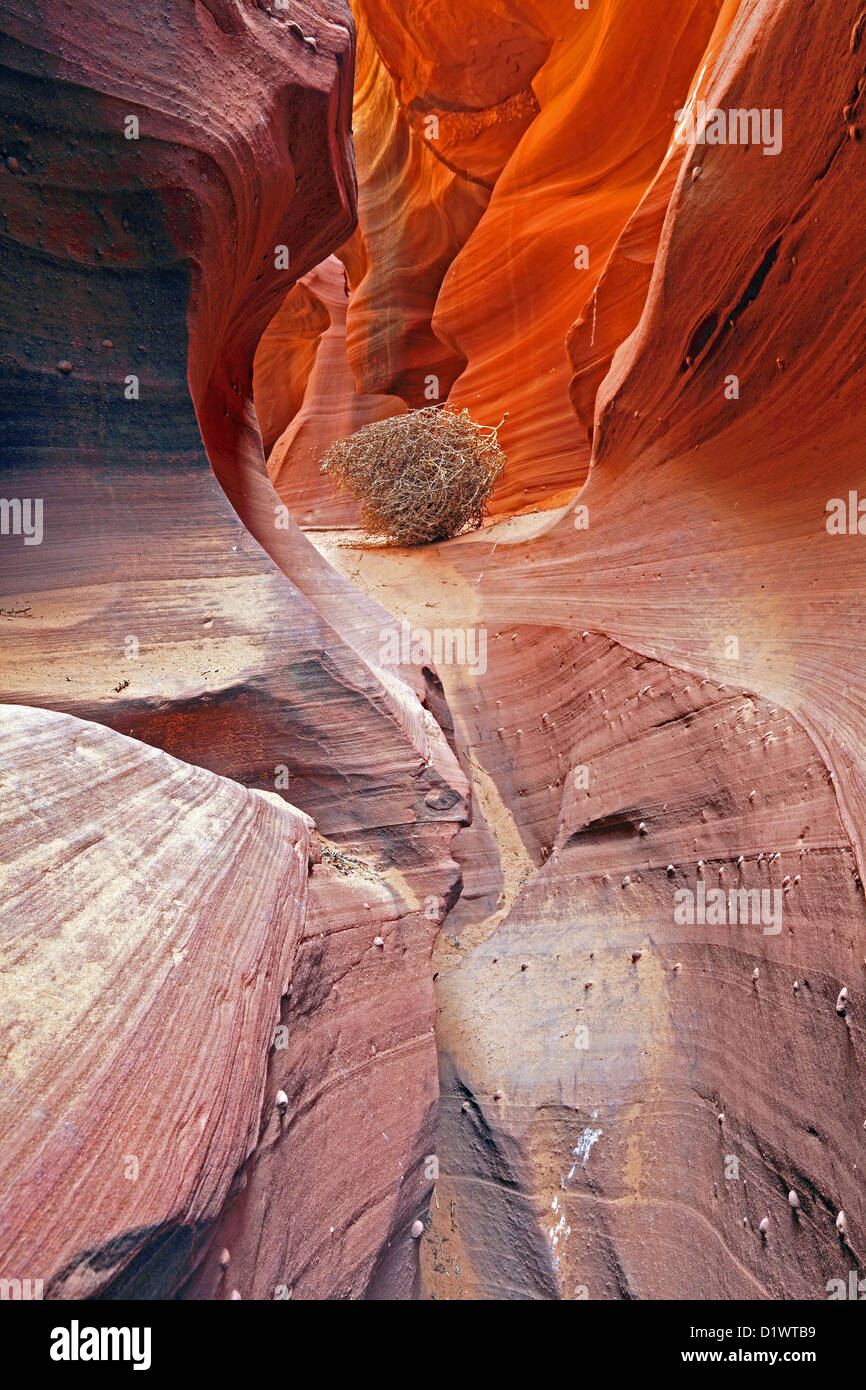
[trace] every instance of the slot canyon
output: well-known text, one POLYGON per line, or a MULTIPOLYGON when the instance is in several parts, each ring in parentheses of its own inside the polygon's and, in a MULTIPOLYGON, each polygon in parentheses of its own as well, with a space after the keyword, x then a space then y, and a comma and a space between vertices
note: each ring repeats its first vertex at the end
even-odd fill
POLYGON ((866 389, 866 8, 851 0, 283 0, 2 0, 0 414, 0 1281, 38 1280, 47 1300, 826 1301, 834 1281, 866 1277, 866 633, 866 389), (360 504, 320 471, 325 451, 359 430, 436 404, 494 428, 506 459, 481 526, 423 546, 397 546, 365 529, 360 504))

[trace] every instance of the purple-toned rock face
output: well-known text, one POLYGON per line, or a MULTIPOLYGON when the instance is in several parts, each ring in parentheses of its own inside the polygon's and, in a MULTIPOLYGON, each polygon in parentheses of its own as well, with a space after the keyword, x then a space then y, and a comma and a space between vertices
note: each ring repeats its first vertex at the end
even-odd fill
POLYGON ((2 1, 0 424, 0 1279, 43 1279, 48 1298, 315 1299, 822 1300, 864 1262, 866 744, 862 602, 866 575, 864 131, 866 27, 861 0, 590 0, 448 0, 267 5, 245 0, 77 4, 2 1), (353 529, 359 512, 320 476, 320 452, 359 426, 438 399, 496 425, 509 458, 484 528, 435 546, 398 551, 353 529))
POLYGON ((382 671, 378 633, 390 618, 321 562, 269 488, 251 397, 252 353, 286 289, 351 232, 356 197, 349 129, 354 27, 344 4, 294 5, 305 43, 282 16, 250 3, 81 4, 72 31, 63 6, 4 6, 2 257, 3 498, 20 502, 28 533, 1 535, 0 691, 6 704, 32 708, 2 715, 17 784, 3 792, 5 993, 2 1020, 17 1049, 3 1077, 3 1191, 9 1206, 0 1227, 0 1275, 42 1277, 47 1295, 272 1296, 278 1287, 313 1297, 411 1294, 417 1278, 417 1247, 409 1232, 433 1185, 423 1158, 435 1149, 436 1065, 430 947, 459 878, 448 847, 466 812, 466 782, 439 726, 418 700, 437 702, 437 689, 417 669, 382 671), (61 1050, 32 1042, 57 994, 70 1000, 70 1028, 61 1050), (306 892, 307 859, 289 874, 300 811, 314 819, 315 894, 306 892), (65 1115, 42 1149, 20 1118, 22 1104, 65 1115), (226 1224, 232 1232, 231 1282, 217 1263, 226 1224), (273 1133, 273 1092, 288 1093, 279 1133, 273 1133), (104 1127, 123 1110, 124 1120, 104 1159, 104 1127), (88 1091, 67 1102, 74 1079, 84 1075, 88 1091), (310 1258, 326 1241, 328 1261, 310 1258))
MULTIPOLYGON (((397 35, 378 4, 358 5, 374 37, 357 90, 360 230, 339 254, 348 270, 347 363, 377 363, 364 385, 405 398, 422 287, 426 319, 469 364, 447 397, 492 424, 510 410, 501 438, 509 458, 495 506, 515 513, 533 496, 561 506, 412 554, 347 544, 345 532, 318 540, 335 565, 414 626, 487 634, 485 673, 448 663, 439 670, 473 787, 474 823, 454 842, 465 886, 437 944, 441 1089, 440 1184, 422 1249, 427 1287, 438 1298, 827 1298, 828 1285, 862 1263, 861 1171, 866 1082, 860 1030, 866 952, 862 615, 866 478, 862 292, 866 29, 858 0, 831 9, 771 2, 646 6, 513 5, 556 34, 549 53, 524 51, 536 107, 471 227, 445 219, 456 244, 449 269, 406 286, 380 269, 441 216, 446 173, 504 128, 489 88, 454 88, 451 101, 466 117, 460 146, 453 111, 425 147, 441 181, 416 177, 423 157, 401 134, 403 120, 423 142, 425 117, 441 111, 441 75, 462 43, 469 74, 493 55, 471 45, 467 12, 397 35), (643 47, 665 57, 664 78, 638 58, 643 47), (699 111, 714 122, 712 139, 698 140, 699 111)), ((269 458, 283 500, 313 510, 302 440, 328 399, 318 373, 305 367, 299 334, 285 361, 301 404, 269 458)), ((268 332, 258 358, 272 367, 276 342, 268 332)))
MULTIPOLYGON (((295 8, 310 41, 298 40, 285 15, 245 0, 193 0, 185 5, 81 3, 72 33, 63 7, 12 2, 4 7, 4 279, 16 289, 4 304, 2 363, 11 467, 23 470, 46 467, 48 450, 87 463, 98 453, 104 468, 199 460, 202 434, 211 462, 241 511, 261 453, 251 402, 252 356, 259 337, 290 285, 349 234, 354 220, 355 180, 349 130, 353 64, 352 21, 342 0, 295 8)), ((97 551, 102 518, 92 515, 79 536, 81 551, 97 551)), ((44 574, 43 553, 29 554, 28 576, 44 574)))

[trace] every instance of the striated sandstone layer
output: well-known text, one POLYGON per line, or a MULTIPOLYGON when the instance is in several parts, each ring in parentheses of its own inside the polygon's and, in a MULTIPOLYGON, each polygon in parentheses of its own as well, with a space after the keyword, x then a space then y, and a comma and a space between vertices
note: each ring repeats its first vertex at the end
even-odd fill
MULTIPOLYGON (((361 172, 357 230, 338 252, 345 265, 349 300, 341 302, 335 270, 324 267, 290 295, 265 332, 256 356, 255 387, 257 411, 265 423, 264 436, 274 485, 299 520, 333 524, 357 520, 357 515, 318 474, 317 461, 329 444, 369 421, 444 398, 465 362, 435 335, 430 324, 443 276, 480 217, 488 201, 489 187, 442 162, 419 117, 398 101, 395 76, 385 64, 363 8, 356 7, 358 48, 354 101, 355 148, 361 172), (328 322, 319 330, 315 357, 309 353, 310 318, 300 297, 306 286, 327 308, 328 322), (279 420, 278 441, 270 425, 279 420)), ((508 125, 513 142, 520 135, 508 125)))
MULTIPOLYGON (((183 802, 207 789, 237 824, 288 825, 292 845, 318 827, 303 916, 276 917, 273 883, 242 885, 257 935, 236 943, 221 911, 170 928, 278 957, 249 1021, 245 1077, 216 1145, 196 1142, 182 1179, 135 1196, 94 1168, 99 1116, 85 1108, 83 1148, 57 1141, 46 1169, 34 1133, 45 1053, 36 1049, 21 1132, 37 1183, 77 1168, 94 1220, 45 1223, 30 1191, 26 1232, 5 1223, 0 1238, 51 1250, 52 1287, 113 1297, 407 1297, 420 1293, 411 1224, 436 1192, 422 1246, 425 1288, 433 1298, 826 1298, 827 1281, 864 1268, 864 1038, 866 766, 858 498, 866 483, 862 389, 864 20, 859 0, 716 3, 485 6, 485 43, 474 12, 419 4, 400 33, 387 6, 364 0, 357 104, 361 224, 352 236, 348 12, 330 1, 302 13, 315 50, 264 9, 213 0, 181 14, 144 13, 147 106, 123 68, 117 13, 88 4, 98 63, 58 33, 34 47, 30 7, 15 2, 3 56, 15 80, 3 136, 11 218, 1 253, 20 294, 0 358, 10 404, 3 487, 46 502, 42 545, 4 538, 0 653, 6 718, 42 740, 62 725, 106 767, 189 768, 183 802), (340 526, 352 513, 323 507, 311 459, 319 443, 350 422, 424 400, 429 374, 482 419, 513 407, 501 511, 554 500, 590 475, 576 503, 407 555, 319 533, 316 551, 279 503, 265 466, 252 397, 265 424, 279 495, 304 517, 340 526), (674 110, 685 102, 783 112, 783 146, 769 158, 756 143, 685 148, 671 139, 674 110), (401 621, 484 638, 483 661, 389 666, 383 638, 401 621), (770 920, 678 921, 675 894, 769 892, 770 920), (231 108, 201 117, 175 52, 217 56, 231 108), (447 913, 435 951, 442 1106, 438 1136, 430 948, 447 913), (854 498, 850 533, 827 530, 829 500, 854 498), (141 143, 123 142, 130 101, 144 118, 141 143), (255 367, 256 341, 289 287, 255 367), (261 88, 288 96, 261 110, 261 88)), ((50 773, 60 856, 138 854, 100 781, 89 790, 101 839, 84 846, 63 800, 72 752, 50 773)), ((76 883, 51 886, 76 935, 63 964, 80 1000, 100 1000, 101 897, 80 905, 76 883)), ((204 870, 157 786, 145 806, 175 877, 204 870)), ((159 1094, 171 1089, 171 1041, 192 1027, 168 986, 155 1005, 169 1018, 159 1094)), ((136 1110, 145 1161, 177 1120, 136 1110)), ((260 853, 253 835, 229 862, 233 873, 260 853)), ((34 812, 26 786, 11 819, 34 812)))
POLYGON ((532 84, 540 110, 498 179, 482 221, 449 270, 437 302, 433 328, 468 360, 450 399, 487 424, 510 414, 499 438, 510 461, 498 488, 493 511, 509 511, 578 487, 586 475, 590 454, 568 401, 568 363, 564 348, 565 338, 623 226, 655 174, 670 139, 673 113, 683 102, 719 8, 718 0, 660 0, 637 6, 615 0, 578 11, 569 0, 540 0, 520 7, 547 37, 549 51, 532 84))
MULTIPOLYGON (((573 373, 570 390, 571 401, 591 443, 596 392, 610 367, 615 351, 635 327, 643 310, 667 209, 682 163, 682 146, 675 135, 656 174, 618 238, 584 308, 566 338, 573 373)), ((705 101, 718 56, 740 5, 740 0, 725 0, 705 51, 697 66, 695 78, 681 109, 685 119, 693 118, 699 101, 705 101)), ((678 134, 685 128, 681 121, 678 134)))
MULTIPOLYGON (((537 868, 498 927, 441 981, 439 1034, 443 1097, 439 1152, 449 1155, 439 1202, 457 1205, 461 1258, 441 1262, 431 1240, 429 1267, 439 1294, 495 1298, 822 1298, 827 1281, 862 1263, 862 1128, 866 1107, 866 1064, 861 1025, 866 907, 828 772, 808 738, 785 712, 735 688, 701 681, 591 634, 581 646, 578 673, 553 674, 545 698, 552 741, 568 749, 557 824, 518 820, 537 868), (779 921, 680 925, 674 921, 675 893, 710 889, 778 891, 779 921), (840 1209, 848 1215, 848 1235, 840 1241, 835 1222, 840 1209), (845 985, 851 1007, 840 1015, 835 1005, 845 985), (796 1213, 787 1202, 791 1188, 800 1195, 796 1213)), ((524 778, 524 803, 553 809, 538 779, 524 778)), ((516 735, 510 719, 506 734, 532 753, 539 740, 533 727, 516 735)), ((539 634, 535 654, 556 655, 556 638, 539 634)))
MULTIPOLYGON (((579 11, 570 0, 517 0, 462 8, 444 3, 411 7, 405 24, 377 0, 356 0, 360 45, 354 112, 360 184, 358 232, 344 252, 351 287, 347 318, 347 356, 358 393, 395 395, 412 407, 447 398, 486 425, 506 419, 500 437, 509 462, 492 502, 493 512, 510 512, 571 494, 586 478, 590 448, 568 400, 570 366, 565 341, 629 217, 656 177, 671 137, 674 111, 685 102, 697 72, 706 70, 737 4, 711 0, 657 0, 637 7, 631 0, 610 0, 579 11)), ((305 412, 316 416, 329 408, 329 385, 312 379, 302 332, 292 342, 277 319, 259 349, 260 405, 267 416, 295 409, 302 379, 306 383, 305 412), (281 407, 273 403, 276 359, 284 364, 281 407)), ((311 495, 306 444, 285 434, 272 468, 282 497, 320 526, 337 521, 327 484, 311 495)))
POLYGON ((3 778, 0 818, 4 865, 3 903, 0 909, 0 1029, 4 1038, 0 1227, 5 1278, 42 1278, 47 1298, 94 1297, 146 1247, 171 1242, 173 1261, 182 1266, 194 1233, 214 1220, 227 1199, 234 1176, 256 1141, 265 1087, 265 1061, 304 921, 311 823, 275 795, 262 795, 89 722, 41 710, 6 705, 0 708, 3 778))
MULTIPOLYGON (((149 767, 147 746, 189 764, 189 795, 230 778, 227 806, 276 826, 280 817, 254 790, 301 809, 325 839, 320 883, 285 939, 272 922, 281 858, 243 850, 244 902, 275 930, 266 950, 288 953, 267 977, 267 1028, 275 1026, 284 982, 295 969, 298 981, 281 1007, 288 1038, 233 1019, 234 993, 222 1022, 244 1055, 243 1093, 226 1112, 216 1174, 201 1203, 182 1181, 139 1208, 134 1183, 89 1187, 84 1167, 77 1202, 103 1213, 90 1246, 148 1226, 104 1264, 102 1296, 266 1297, 297 1284, 307 1296, 411 1296, 417 1275, 417 1247, 408 1230, 429 1197, 437 1099, 430 947, 460 881, 449 843, 467 816, 467 785, 433 709, 448 723, 437 682, 416 667, 386 666, 381 631, 390 618, 325 565, 285 511, 269 483, 252 398, 253 355, 259 335, 287 290, 351 232, 355 191, 349 132, 352 55, 351 17, 340 0, 293 8, 313 46, 299 41, 282 14, 231 0, 205 0, 180 9, 146 3, 132 16, 97 0, 85 5, 76 38, 59 9, 9 1, 4 22, 4 273, 20 292, 3 300, 3 493, 43 502, 41 544, 4 534, 0 634, 0 696, 7 702, 101 723, 108 769, 126 748, 133 767, 149 767), (221 1247, 210 1248, 223 1221, 233 1223, 231 1278, 211 1279, 221 1247), (374 1170, 344 1155, 383 1130, 391 1141, 374 1170), (297 1101, 275 1145, 272 1124, 276 1088, 297 1101), (243 1199, 252 1166, 260 1205, 243 1199)), ((156 1095, 177 1084, 176 1047, 209 1007, 205 995, 189 997, 190 1018, 166 1019, 165 1054, 148 1079, 156 1095)), ((126 1098, 144 1166, 171 1133, 138 1121, 136 1097, 126 1098)), ((141 819, 167 820, 158 785, 138 789, 141 819)), ((71 1258, 80 1246, 78 1227, 64 1215, 52 1237, 71 1258)), ((84 1156, 99 1142, 93 1110, 75 1120, 84 1156)), ((231 933, 232 897, 201 930, 231 933)), ((186 1178, 210 1162, 203 1138, 192 1144, 186 1178)), ((61 822, 56 854, 75 851, 75 826, 61 822)), ((60 814, 72 752, 56 771, 60 814)), ((38 1207, 27 1233, 37 1245, 46 1238, 38 1207)), ((61 1088, 75 1057, 54 1058, 61 1088)), ((98 1009, 105 976, 86 975, 98 1009)), ((58 910, 73 911, 57 881, 58 910)), ((221 862, 210 850, 214 892, 221 862)), ((86 1278, 65 1291, 88 1292, 86 1278)))
POLYGON ((586 313, 572 336, 578 413, 592 428, 592 470, 577 503, 552 516, 522 517, 415 555, 318 541, 369 592, 415 624, 486 632, 486 670, 454 665, 440 670, 475 799, 475 824, 455 842, 466 889, 438 944, 442 1105, 440 1176, 424 1271, 436 1298, 827 1298, 827 1284, 866 1260, 864 1031, 866 764, 858 500, 866 487, 862 305, 866 256, 858 230, 864 186, 862 103, 866 77, 862 8, 748 0, 726 11, 690 87, 713 107, 782 110, 785 129, 780 153, 766 157, 759 145, 676 146, 608 262, 597 300, 598 362, 587 359, 586 313), (675 893, 778 891, 782 915, 768 933, 762 920, 678 923, 675 893), (827 529, 831 498, 844 500, 845 534, 827 529), (590 377, 611 362, 594 400, 590 377))

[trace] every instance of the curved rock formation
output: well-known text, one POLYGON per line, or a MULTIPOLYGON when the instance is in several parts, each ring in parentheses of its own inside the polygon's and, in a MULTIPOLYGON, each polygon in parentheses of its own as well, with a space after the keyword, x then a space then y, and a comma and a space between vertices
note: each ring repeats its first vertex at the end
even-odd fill
POLYGON ((48 1297, 92 1297, 148 1245, 170 1241, 174 1260, 181 1261, 196 1229, 211 1223, 226 1202, 234 1175, 256 1140, 264 1095, 264 1064, 304 921, 312 823, 275 795, 252 791, 94 724, 41 710, 4 705, 0 710, 3 765, 2 834, 5 863, 1 969, 5 1083, 2 1093, 2 1263, 7 1278, 40 1277, 48 1297))
POLYGON ((587 420, 592 374, 614 357, 595 399, 590 477, 576 504, 551 517, 523 517, 416 555, 324 547, 366 589, 415 623, 487 632, 484 680, 463 665, 440 671, 475 794, 475 824, 457 840, 466 888, 438 946, 442 1091, 441 1178, 424 1265, 435 1297, 826 1298, 829 1281, 863 1265, 866 1231, 861 1176, 866 1089, 861 1018, 866 954, 859 511, 864 486, 861 289, 866 268, 857 226, 864 182, 860 128, 866 74, 859 2, 834 9, 745 0, 710 41, 711 68, 691 84, 710 108, 783 112, 782 149, 767 157, 759 143, 676 147, 612 256, 597 294, 602 356, 587 358, 586 317, 572 337, 580 414, 587 420), (706 919, 697 901, 722 888, 725 919, 706 919), (767 918, 754 916, 751 892, 767 890, 767 918))
MULTIPOLYGON (((12 400, 4 487, 21 502, 19 534, 4 537, 0 636, 6 721, 23 774, 9 813, 18 894, 59 903, 61 938, 15 926, 4 950, 31 999, 49 989, 52 952, 80 1020, 104 1000, 106 894, 83 902, 78 875, 105 885, 118 853, 137 863, 145 831, 172 895, 164 922, 196 959, 217 943, 213 966, 184 997, 155 937, 147 995, 168 1037, 153 1089, 169 1101, 130 1116, 142 1170, 187 1115, 171 1049, 230 984, 214 1027, 240 1040, 244 1092, 203 1110, 204 1130, 164 1189, 111 1187, 57 1122, 40 1147, 37 1091, 71 1095, 68 1073, 49 1074, 43 1019, 3 1005, 25 1116, 0 1147, 29 1177, 0 1232, 0 1261, 44 1258, 51 1293, 187 1298, 406 1297, 420 1294, 414 1225, 437 1188, 421 1244, 425 1292, 438 1299, 818 1299, 866 1259, 863 1193, 866 750, 860 604, 864 474, 862 193, 866 26, 860 1, 774 0, 491 4, 409 6, 401 30, 384 2, 363 0, 355 110, 361 178, 359 229, 352 233, 348 13, 334 0, 304 10, 299 39, 280 15, 228 0, 145 14, 145 88, 129 84, 116 11, 90 0, 94 58, 49 26, 37 42, 23 0, 10 0, 10 109, 1 147, 10 208, 3 267, 22 292, 0 356, 12 400), (412 553, 352 542, 348 507, 325 503, 315 453, 352 423, 427 401, 428 376, 486 423, 509 411, 500 513, 569 502, 412 553), (232 938, 222 901, 187 909, 184 886, 208 870, 249 878, 267 850, 269 869, 237 893, 255 935, 232 938), (173 54, 181 43, 218 56, 230 101, 201 118, 173 54), (46 1228, 37 1195, 61 1190, 69 1174, 94 1209, 46 1228), (237 846, 224 859, 189 840, 204 795, 237 846), (681 143, 699 102, 735 121, 731 142, 681 143), (441 1100, 438 1134, 430 951, 435 943, 441 1100), (58 745, 42 804, 26 773, 58 745), (254 978, 255 1004, 242 1018, 235 973, 254 978), (64 773, 74 772, 85 815, 72 818, 64 773), (251 394, 274 444, 266 470, 251 394), (267 875, 287 863, 294 902, 267 875), (125 114, 139 114, 141 143, 125 142, 125 114), (129 824, 115 808, 133 769, 129 824), (319 526, 314 549, 288 510, 319 526)), ((135 914, 111 945, 125 999, 141 926, 135 914)), ((89 1091, 71 1123, 99 1133, 89 1091)), ((128 1099, 105 1083, 109 1116, 128 1099)))
MULTIPOLYGON (((257 416, 265 451, 268 455, 286 427, 302 406, 308 378, 317 358, 320 339, 332 325, 333 305, 327 304, 321 269, 317 267, 290 289, 270 324, 255 356, 253 389, 257 416)), ((326 284, 334 280, 332 299, 336 298, 336 279, 329 275, 326 284)))
MULTIPOLYGON (((274 852, 265 870, 256 845, 240 844, 237 867, 258 934, 237 969, 266 976, 254 1017, 241 1017, 231 973, 211 985, 233 991, 220 1025, 243 1054, 242 1098, 231 1098, 215 1149, 205 1132, 164 1192, 77 1175, 79 1205, 96 1208, 92 1224, 60 1219, 47 1245, 38 1208, 25 1235, 47 1260, 41 1274, 52 1293, 147 1297, 264 1296, 298 1284, 308 1296, 410 1295, 417 1275, 417 1247, 408 1230, 428 1198, 437 1101, 431 942, 459 884, 449 842, 467 814, 465 781, 432 708, 448 723, 438 684, 417 666, 395 664, 387 638, 391 618, 324 565, 280 503, 268 480, 250 391, 256 339, 288 287, 351 230, 354 183, 348 132, 352 50, 351 18, 340 0, 294 7, 310 44, 297 39, 285 16, 233 0, 204 0, 178 10, 150 3, 128 17, 101 0, 85 5, 78 38, 69 37, 59 6, 39 15, 15 0, 6 10, 3 148, 7 219, 3 272, 20 292, 3 300, 4 494, 40 517, 40 535, 4 532, 0 640, 3 700, 107 725, 92 739, 115 786, 125 765, 148 767, 153 747, 189 763, 189 802, 231 777, 226 807, 274 852), (325 844, 315 908, 276 920, 286 884, 254 880, 280 873, 279 816, 255 790, 313 815, 325 844), (366 1114, 374 1139, 390 1127, 390 1144, 375 1168, 323 1172, 318 1192, 285 1168, 305 1143, 346 1150, 366 1114), (267 1184, 265 1207, 299 1222, 300 1244, 287 1247, 282 1231, 267 1278, 255 1260, 266 1217, 242 1197, 251 1164, 267 1184), (267 1066, 272 1083, 303 1105, 288 1125, 294 1146, 275 1144, 267 1066), (217 1223, 231 1219, 237 1239, 231 1277, 209 1282, 217 1223), (266 1040, 292 968, 299 974, 287 1010, 288 1050, 266 1040), (393 1114, 393 1077, 402 1076, 399 1124, 393 1114), (326 1237, 330 1260, 309 1258, 326 1237)), ((205 979, 178 1014, 162 1003, 166 1048, 151 1079, 154 1096, 179 1087, 173 1048, 212 1004, 205 979)), ((142 1169, 171 1141, 174 1111, 156 1129, 129 1096, 105 1089, 105 1108, 127 1107, 142 1169)), ((81 953, 64 964, 96 1009, 107 978, 87 962, 101 899, 82 907, 81 953)), ((141 816, 164 826, 165 855, 176 865, 186 843, 154 776, 151 803, 142 791, 141 816)), ((188 917, 178 890, 179 935, 219 950, 233 926, 227 916, 188 917)), ((57 856, 74 855, 79 841, 59 789, 57 856)), ((32 1214, 39 1146, 11 1198, 32 1214)), ((0 1228, 0 1269, 20 1248, 17 1225, 0 1228)), ((55 1138, 50 1180, 79 1170, 55 1138)), ((73 1121, 85 1141, 98 1121, 91 1107, 73 1121)), ((71 751, 56 770, 58 788, 71 770, 71 751)), ((69 1074, 61 1058, 55 1083, 61 1096, 69 1074)), ((105 948, 134 949, 135 933, 105 948)), ((183 887, 181 863, 165 883, 183 887)), ((209 852, 216 885, 222 861, 209 852)))
MULTIPOLYGON (((685 0, 636 6, 621 0, 578 10, 570 0, 490 4, 462 9, 442 3, 412 11, 411 24, 396 26, 391 11, 374 0, 359 0, 360 60, 354 110, 360 179, 360 244, 349 249, 348 357, 359 392, 398 395, 412 407, 445 397, 486 425, 506 419, 500 437, 509 462, 491 505, 494 512, 511 512, 540 501, 550 506, 574 492, 586 476, 590 451, 568 400, 569 363, 564 342, 624 226, 655 177, 670 140, 674 111, 685 102, 719 12, 721 0, 685 0)), ((280 449, 278 486, 283 499, 310 514, 306 449, 286 437, 280 449)), ((308 411, 326 410, 327 389, 307 381, 308 411)), ((314 524, 330 525, 335 513, 323 487, 314 524)), ((284 354, 291 382, 306 371, 301 341, 297 361, 284 354)), ((272 346, 267 333, 259 357, 273 356, 283 331, 274 324, 272 346)), ((732 0, 720 18, 713 41, 716 48, 735 7, 732 0)))
POLYGON ((258 379, 272 362, 290 383, 302 379, 307 339, 291 337, 296 313, 295 294, 312 297, 326 316, 326 326, 317 341, 314 360, 306 377, 306 392, 286 429, 275 442, 268 458, 268 472, 277 493, 290 496, 293 518, 300 524, 358 524, 361 509, 353 499, 337 493, 321 475, 319 462, 329 446, 367 424, 406 411, 403 402, 391 396, 362 394, 356 390, 346 351, 346 321, 349 294, 344 266, 335 255, 315 270, 292 291, 271 325, 256 358, 258 379))
POLYGON ((532 82, 541 109, 498 180, 482 222, 448 272, 437 305, 433 328, 467 358, 467 366, 450 398, 487 424, 510 415, 499 437, 509 460, 492 510, 508 511, 573 490, 585 479, 590 455, 567 399, 568 363, 563 351, 565 337, 624 224, 654 176, 670 138, 673 111, 682 104, 719 6, 716 0, 635 5, 611 3, 578 11, 570 0, 545 1, 524 7, 549 40, 549 54, 532 82), (652 51, 652 63, 639 56, 652 51))
MULTIPOLYGON (((439 126, 425 125, 418 112, 399 103, 395 79, 384 62, 363 10, 358 8, 358 57, 354 101, 355 146, 361 171, 358 230, 340 250, 350 289, 349 304, 340 301, 340 284, 334 269, 322 270, 309 287, 327 305, 331 330, 319 338, 322 349, 315 373, 307 350, 307 317, 296 327, 292 293, 265 333, 256 357, 257 407, 268 423, 278 417, 285 427, 270 459, 271 475, 280 494, 300 521, 330 524, 357 519, 357 513, 318 476, 317 463, 328 444, 370 420, 445 398, 465 361, 435 336, 430 322, 444 274, 480 218, 489 196, 487 184, 465 176, 438 157, 439 126)), ((520 133, 506 123, 514 141, 520 133)))
MULTIPOLYGON (((616 350, 636 326, 645 302, 669 201, 677 180, 682 160, 682 146, 675 135, 656 175, 618 239, 586 305, 568 335, 568 349, 573 371, 570 394, 573 406, 591 442, 596 392, 608 371, 616 350)), ((696 77, 682 109, 693 120, 699 101, 705 101, 717 60, 741 0, 725 0, 705 52, 697 66, 696 77)))

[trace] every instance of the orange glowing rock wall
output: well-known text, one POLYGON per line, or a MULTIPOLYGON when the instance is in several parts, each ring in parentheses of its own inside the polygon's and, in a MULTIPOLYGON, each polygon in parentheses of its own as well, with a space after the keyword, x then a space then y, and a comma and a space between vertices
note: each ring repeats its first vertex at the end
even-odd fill
MULTIPOLYGON (((395 22, 392 9, 376 0, 355 0, 360 44, 353 120, 359 173, 359 230, 343 252, 350 291, 346 320, 346 353, 357 393, 395 396, 411 407, 446 398, 488 425, 507 417, 499 437, 509 461, 491 510, 510 511, 570 494, 584 481, 590 457, 587 436, 568 399, 571 374, 587 370, 593 391, 614 344, 600 358, 593 339, 567 351, 567 340, 623 228, 656 177, 672 137, 675 111, 682 106, 735 8, 734 0, 652 0, 641 6, 614 0, 577 11, 571 0, 484 3, 469 10, 438 0, 395 22)), ((312 378, 308 336, 292 329, 304 290, 296 289, 265 335, 257 359, 256 401, 265 419, 293 417, 304 384, 306 413, 322 413, 316 403, 324 384, 312 378)), ((284 435, 270 470, 284 499, 327 524, 335 514, 326 484, 311 487, 310 450, 284 435)), ((331 420, 332 433, 347 433, 361 421, 357 413, 331 420)), ((621 316, 628 332, 634 310, 621 316)))
MULTIPOLYGON (((481 629, 489 641, 484 677, 457 660, 440 671, 474 789, 474 823, 454 841, 465 888, 437 943, 440 1073, 439 1183, 424 1253, 429 1290, 436 1298, 821 1299, 864 1260, 862 1163, 866 1086, 863 1021, 866 948, 866 769, 863 620, 866 405, 863 394, 866 23, 861 0, 823 7, 793 0, 744 0, 720 9, 681 98, 721 109, 781 113, 782 138, 774 154, 757 138, 692 145, 666 139, 661 162, 617 237, 569 337, 571 391, 592 469, 577 500, 557 512, 508 519, 436 547, 401 552, 360 545, 345 563, 360 584, 420 624, 481 629), (676 901, 714 891, 728 901, 724 916, 676 917, 676 901), (779 905, 773 922, 730 908, 758 889, 779 905)), ((496 207, 501 180, 457 264, 470 253, 496 207)), ((641 57, 658 50, 644 34, 641 57)))

